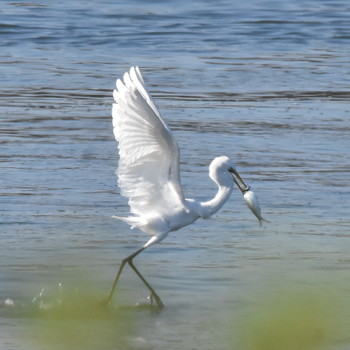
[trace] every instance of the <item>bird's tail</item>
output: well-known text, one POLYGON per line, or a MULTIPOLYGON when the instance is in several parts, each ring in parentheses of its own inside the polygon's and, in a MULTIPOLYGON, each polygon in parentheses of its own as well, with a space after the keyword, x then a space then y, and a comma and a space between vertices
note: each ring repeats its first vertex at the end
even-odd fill
POLYGON ((112 218, 113 218, 124 221, 125 222, 131 226, 131 229, 138 228, 145 225, 147 223, 146 220, 136 216, 123 217, 117 216, 112 216, 112 218))

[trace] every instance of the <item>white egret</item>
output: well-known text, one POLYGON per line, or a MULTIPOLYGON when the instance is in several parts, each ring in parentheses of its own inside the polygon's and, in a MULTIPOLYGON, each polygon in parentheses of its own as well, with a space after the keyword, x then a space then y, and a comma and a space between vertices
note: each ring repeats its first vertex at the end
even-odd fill
POLYGON ((133 228, 138 228, 151 236, 149 240, 139 249, 124 259, 121 264, 106 302, 111 299, 125 264, 128 263, 149 290, 151 303, 154 299, 159 308, 164 306, 158 295, 133 264, 133 259, 141 252, 148 247, 163 240, 169 232, 191 224, 199 218, 206 218, 217 212, 229 198, 235 182, 243 193, 248 187, 238 173, 234 162, 225 156, 216 157, 209 166, 209 176, 217 185, 218 191, 214 198, 204 202, 184 198, 179 173, 179 150, 176 142, 169 128, 162 118, 145 86, 142 76, 138 67, 132 67, 129 72, 124 73, 123 81, 118 79, 116 83, 116 89, 113 94, 115 102, 112 111, 114 134, 118 142, 119 154, 119 161, 117 173, 119 186, 123 196, 128 197, 128 202, 132 216, 126 217, 116 217, 129 224, 133 228))

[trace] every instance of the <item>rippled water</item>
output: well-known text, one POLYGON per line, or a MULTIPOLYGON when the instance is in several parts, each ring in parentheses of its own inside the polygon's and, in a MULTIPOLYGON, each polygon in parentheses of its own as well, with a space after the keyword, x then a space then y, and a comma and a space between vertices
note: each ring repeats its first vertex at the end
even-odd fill
MULTIPOLYGON (((116 144, 113 138, 110 115, 114 82, 132 65, 139 65, 149 88, 161 112, 173 131, 181 149, 181 170, 185 196, 203 199, 212 196, 216 190, 206 174, 211 158, 224 154, 234 159, 242 175, 258 193, 264 214, 272 222, 260 228, 236 190, 223 210, 213 217, 171 234, 165 241, 143 253, 135 261, 167 305, 162 314, 137 313, 136 349, 228 349, 229 333, 240 331, 240 320, 245 308, 259 303, 256 292, 270 291, 287 276, 293 288, 305 286, 320 290, 325 285, 335 285, 338 274, 349 269, 350 228, 349 213, 350 51, 350 8, 347 1, 219 1, 177 2, 111 1, 89 2, 74 0, 51 3, 40 1, 3 1, 0 13, 1 66, 0 107, 1 124, 0 181, 0 325, 0 341, 2 349, 28 349, 30 342, 17 334, 30 328, 36 319, 29 311, 39 309, 38 296, 42 291, 52 299, 50 292, 62 288, 75 291, 77 281, 96 289, 100 297, 107 293, 121 259, 142 245, 147 237, 110 217, 127 213, 126 199, 120 197, 114 173, 117 162, 116 144), (5 305, 5 299, 12 299, 14 306, 5 305)), ((116 304, 131 305, 146 298, 147 293, 130 271, 126 269, 116 304)), ((328 349, 347 349, 350 341, 346 335, 330 338, 328 349)))

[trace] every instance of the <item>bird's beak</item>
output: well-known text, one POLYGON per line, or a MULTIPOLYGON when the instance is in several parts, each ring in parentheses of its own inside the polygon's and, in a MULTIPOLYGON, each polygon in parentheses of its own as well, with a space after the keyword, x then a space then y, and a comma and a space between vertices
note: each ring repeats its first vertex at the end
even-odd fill
POLYGON ((240 189, 242 193, 246 192, 249 188, 243 180, 239 174, 236 169, 232 168, 228 169, 228 170, 232 175, 234 181, 239 189, 240 189))

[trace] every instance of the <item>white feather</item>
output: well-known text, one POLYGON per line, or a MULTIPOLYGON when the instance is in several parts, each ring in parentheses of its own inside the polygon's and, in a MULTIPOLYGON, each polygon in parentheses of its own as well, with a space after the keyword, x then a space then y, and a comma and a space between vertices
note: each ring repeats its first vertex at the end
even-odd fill
POLYGON ((164 122, 145 87, 144 83, 138 68, 131 68, 130 73, 125 73, 122 81, 118 79, 116 84, 117 88, 113 94, 115 100, 112 111, 114 134, 119 144, 119 163, 117 173, 122 195, 129 198, 129 203, 133 217, 123 219, 136 227, 140 228, 153 235, 155 230, 146 227, 150 220, 159 213, 163 213, 170 217, 174 212, 184 208, 184 200, 179 175, 179 149, 171 132, 164 122))

